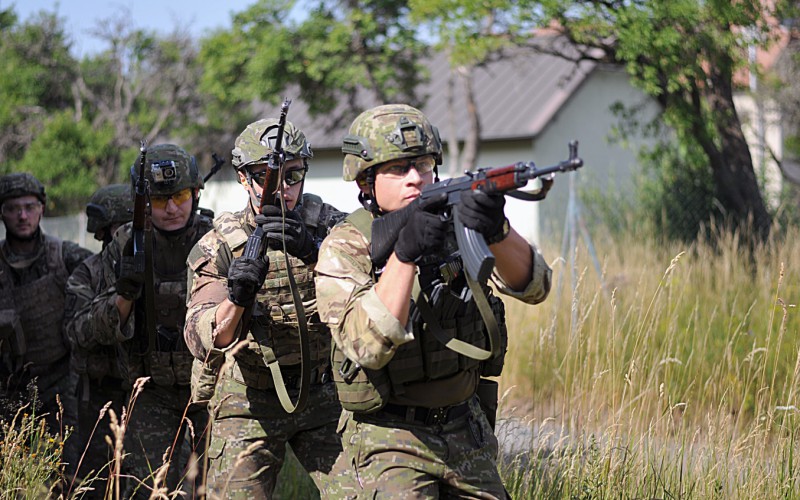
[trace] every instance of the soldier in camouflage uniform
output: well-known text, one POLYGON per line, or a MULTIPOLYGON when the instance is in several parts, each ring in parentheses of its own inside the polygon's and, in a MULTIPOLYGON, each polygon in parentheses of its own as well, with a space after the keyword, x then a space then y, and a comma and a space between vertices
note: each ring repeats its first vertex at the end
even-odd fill
MULTIPOLYGON (((71 273, 66 286, 66 302, 64 318, 64 331, 71 345, 71 371, 78 375, 78 429, 72 439, 77 441, 78 449, 84 451, 78 474, 82 477, 96 477, 100 479, 108 476, 108 469, 104 469, 113 457, 113 451, 105 441, 105 437, 111 435, 108 417, 101 419, 104 406, 108 404, 119 416, 124 402, 125 390, 116 359, 116 349, 111 346, 99 345, 94 338, 89 319, 90 306, 101 284, 102 272, 102 253, 97 253, 84 261, 71 273)), ((126 184, 114 184, 99 189, 92 195, 86 207, 87 229, 105 247, 111 242, 116 229, 132 219, 131 187, 126 184)), ((102 498, 105 483, 93 481, 91 485, 94 490, 93 494, 86 497, 102 498)))
MULTIPOLYGON (((344 410, 340 422, 344 451, 334 470, 348 470, 355 483, 358 498, 507 498, 496 464, 498 445, 491 425, 497 397, 477 397, 483 376, 499 376, 506 346, 483 362, 448 348, 439 338, 457 339, 476 346, 486 345, 487 329, 462 271, 445 276, 439 265, 451 226, 439 216, 447 198, 431 199, 411 206, 409 219, 392 241, 393 251, 384 266, 376 267, 371 257, 372 220, 410 205, 425 185, 434 181, 442 153, 438 132, 418 109, 396 103, 371 109, 356 117, 343 141, 345 181, 357 181, 363 207, 333 229, 320 250, 316 281, 319 315, 330 327, 334 341, 333 374, 344 410)), ((474 191, 463 194, 457 209, 465 226, 483 234, 497 260, 491 279, 499 292, 531 304, 543 301, 549 292, 551 271, 537 250, 510 227, 504 215, 504 197, 474 191)), ((507 342, 502 301, 479 284, 503 341, 507 342)))
MULTIPOLYGON (((133 257, 132 222, 121 226, 102 254, 102 284, 90 310, 90 341, 117 348, 121 376, 129 391, 140 377, 150 377, 139 393, 128 393, 136 399, 129 400, 127 429, 124 438, 125 457, 122 465, 123 473, 134 477, 127 481, 125 498, 129 497, 135 489, 138 497, 148 497, 154 484, 153 472, 164 464, 164 452, 170 447, 167 482, 159 485, 173 492, 185 476, 182 442, 186 437, 192 453, 200 453, 208 416, 206 406, 190 403, 190 387, 192 356, 183 340, 183 331, 186 309, 186 258, 194 245, 211 227, 212 219, 198 213, 199 192, 203 183, 195 158, 171 143, 152 146, 146 153, 145 175, 149 184, 152 213, 152 247, 154 290, 144 290, 145 275, 136 272, 133 257), (148 349, 149 339, 145 319, 147 314, 155 314, 154 349, 148 349), (147 293, 154 293, 155 311, 146 311, 145 299, 147 293)), ((131 180, 135 187, 139 174, 138 164, 131 167, 131 180)), ((183 484, 184 490, 193 487, 183 484)))
MULTIPOLYGON (((43 233, 40 226, 47 199, 44 186, 29 173, 13 173, 0 177, 0 203, 7 239, 0 241, 0 349, 3 361, 0 371, 0 381, 3 390, 11 394, 24 392, 28 383, 34 380, 50 432, 56 434, 60 433, 65 425, 74 427, 77 422, 77 402, 75 396, 75 378, 69 374, 69 345, 63 335, 64 289, 68 276, 92 252, 77 245, 43 233), (60 412, 56 399, 58 393, 63 407, 63 422, 58 416, 60 412)), ((70 446, 72 440, 68 440, 63 459, 69 464, 67 470, 74 468, 76 447, 70 446)))
POLYGON ((285 168, 282 194, 287 209, 284 227, 279 206, 266 206, 263 214, 256 215, 261 203, 262 191, 267 159, 273 150, 278 120, 265 118, 249 125, 236 139, 232 162, 249 197, 247 205, 240 212, 223 214, 214 221, 214 228, 196 245, 189 258, 191 287, 185 339, 206 372, 195 380, 200 398, 208 398, 213 421, 209 449, 208 493, 212 498, 271 498, 283 462, 287 443, 325 496, 329 494, 326 477, 342 447, 335 430, 341 410, 329 372, 330 334, 316 313, 313 269, 321 240, 344 215, 312 194, 302 194, 305 176, 312 153, 303 133, 287 121, 284 134, 285 168), (284 243, 308 322, 311 352, 311 385, 306 408, 288 415, 281 406, 272 377, 262 355, 262 350, 273 352, 280 365, 288 395, 296 401, 300 382, 299 325, 286 272, 284 243), (257 219, 269 240, 265 259, 248 259, 242 256, 248 236, 254 231, 257 219), (241 333, 241 319, 245 308, 253 306, 249 332, 241 333), (223 363, 217 381, 215 370, 223 363))

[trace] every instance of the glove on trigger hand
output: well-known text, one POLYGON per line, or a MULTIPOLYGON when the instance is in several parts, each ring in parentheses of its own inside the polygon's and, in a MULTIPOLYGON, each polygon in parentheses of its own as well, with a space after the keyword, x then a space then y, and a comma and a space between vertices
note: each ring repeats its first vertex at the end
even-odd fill
POLYGON ((479 232, 488 240, 493 240, 502 233, 505 219, 504 208, 506 197, 502 194, 488 194, 480 190, 473 190, 462 193, 458 209, 460 218, 464 226, 479 232))
POLYGON ((448 223, 441 218, 439 212, 446 207, 447 197, 446 193, 441 193, 439 196, 415 203, 415 207, 412 211, 405 226, 400 230, 394 249, 394 253, 401 262, 415 262, 419 257, 438 251, 444 244, 448 223))
POLYGON ((253 304, 256 296, 263 284, 266 278, 269 266, 269 259, 253 259, 242 257, 238 257, 232 261, 228 271, 228 297, 231 302, 238 306, 247 307, 253 304))
POLYGON ((301 259, 305 264, 311 264, 317 262, 318 250, 314 237, 307 229, 299 213, 293 210, 287 210, 285 216, 285 223, 282 215, 281 208, 274 206, 266 206, 260 215, 256 215, 256 224, 260 225, 268 242, 269 247, 275 250, 284 251, 283 243, 285 239, 286 251, 291 255, 301 259))
POLYGON ((132 301, 137 299, 141 294, 145 282, 144 273, 137 273, 135 269, 133 245, 133 240, 132 238, 127 241, 122 253, 118 269, 118 277, 115 284, 116 293, 126 299, 132 301))

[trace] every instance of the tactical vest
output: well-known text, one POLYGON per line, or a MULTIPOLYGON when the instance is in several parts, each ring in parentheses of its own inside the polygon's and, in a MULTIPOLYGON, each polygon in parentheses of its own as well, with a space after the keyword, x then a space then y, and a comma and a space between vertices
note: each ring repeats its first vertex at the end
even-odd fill
MULTIPOLYGON (((191 382, 193 356, 186 346, 183 334, 186 312, 187 280, 187 269, 184 265, 180 270, 159 268, 159 250, 156 246, 154 258, 154 278, 156 326, 156 336, 155 349, 142 356, 136 354, 143 351, 141 344, 132 346, 128 360, 129 364, 127 378, 129 383, 133 383, 138 377, 149 376, 156 385, 167 386, 188 386, 191 382)), ((209 231, 213 224, 211 219, 201 214, 196 214, 194 233, 182 246, 184 261, 189 251, 205 233, 209 231)))
MULTIPOLYGON (((480 347, 485 347, 487 335, 483 321, 463 279, 457 279, 448 284, 427 279, 422 283, 418 273, 415 284, 410 312, 410 319, 415 339, 398 347, 390 362, 382 369, 372 370, 354 365, 334 343, 332 353, 333 376, 342 406, 347 410, 366 413, 379 410, 387 403, 391 395, 402 395, 406 384, 416 384, 450 377, 462 371, 477 370, 484 376, 499 376, 502 370, 507 342, 507 333, 503 302, 486 288, 492 310, 499 327, 501 343, 500 355, 482 362, 460 354, 448 348, 432 334, 415 301, 426 300, 442 330, 449 336, 480 347)), ((346 218, 370 243, 372 217, 365 209, 359 209, 346 218)), ((377 282, 378 275, 372 268, 373 281, 377 282)))
POLYGON ((3 292, 0 298, 0 310, 12 309, 16 311, 24 333, 26 350, 22 358, 24 364, 32 363, 29 369, 33 376, 47 370, 50 364, 63 358, 70 351, 62 338, 62 324, 65 301, 65 286, 69 274, 62 253, 62 241, 55 237, 44 235, 44 255, 48 272, 43 276, 30 283, 18 286, 13 285, 12 270, 7 268, 0 270, 3 292))
MULTIPOLYGON (((263 286, 257 295, 246 339, 248 343, 246 347, 237 351, 235 355, 236 365, 232 368, 234 378, 251 387, 265 389, 273 387, 272 377, 265 365, 262 354, 253 332, 257 333, 259 338, 266 338, 268 347, 272 349, 282 368, 300 364, 299 325, 288 277, 285 254, 281 251, 269 249, 266 254, 269 259, 269 270, 263 286)), ((311 368, 312 372, 321 373, 327 367, 331 344, 329 329, 321 321, 316 309, 316 297, 313 268, 297 258, 289 256, 290 267, 306 314, 309 336, 311 368)), ((230 252, 230 260, 242 256, 249 234, 244 228, 241 213, 225 213, 215 220, 216 231, 223 237, 230 252)), ((326 215, 321 199, 315 195, 305 194, 298 210, 308 230, 321 240, 327 232, 325 220, 326 215)), ((224 275, 228 270, 220 267, 219 272, 224 275)))

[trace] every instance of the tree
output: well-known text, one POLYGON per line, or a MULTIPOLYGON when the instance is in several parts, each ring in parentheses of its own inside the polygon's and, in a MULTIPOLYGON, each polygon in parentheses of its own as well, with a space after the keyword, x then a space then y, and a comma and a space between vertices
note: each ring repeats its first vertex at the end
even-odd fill
POLYGON ((688 150, 698 147, 702 151, 713 178, 717 198, 731 227, 746 230, 751 222, 756 239, 764 239, 770 231, 771 220, 760 191, 748 146, 734 104, 734 74, 747 64, 747 47, 752 44, 766 46, 771 42, 777 29, 773 9, 765 2, 754 0, 717 0, 700 2, 693 0, 589 0, 578 1, 548 0, 543 3, 542 20, 555 20, 550 26, 578 46, 585 48, 578 57, 621 64, 625 66, 635 85, 657 100, 664 111, 663 118, 688 150))
POLYGON ((363 108, 376 100, 381 103, 400 101, 419 105, 420 101, 415 94, 418 83, 425 77, 424 68, 417 62, 426 50, 408 21, 406 3, 381 0, 358 2, 354 0, 309 2, 293 9, 295 3, 276 0, 260 0, 248 9, 236 15, 231 29, 219 31, 203 41, 200 56, 204 69, 201 88, 218 100, 218 105, 211 113, 218 115, 228 114, 232 119, 224 121, 230 128, 231 120, 244 127, 242 111, 257 100, 277 104, 288 93, 301 96, 311 115, 331 114, 331 128, 342 131, 363 108), (298 19, 289 17, 291 11, 305 11, 305 17, 298 19))

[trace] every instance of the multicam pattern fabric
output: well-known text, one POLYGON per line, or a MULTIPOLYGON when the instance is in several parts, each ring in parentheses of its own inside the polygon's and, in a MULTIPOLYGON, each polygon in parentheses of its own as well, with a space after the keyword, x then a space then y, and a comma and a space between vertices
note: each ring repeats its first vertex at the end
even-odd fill
MULTIPOLYGON (((183 323, 185 316, 186 286, 186 258, 191 248, 212 226, 212 219, 195 213, 190 226, 178 234, 167 235, 153 229, 154 276, 156 299, 156 349, 143 356, 147 341, 144 334, 137 334, 137 315, 132 312, 127 322, 121 325, 116 300, 116 270, 126 244, 131 237, 132 227, 130 223, 120 227, 111 243, 102 251, 102 277, 100 291, 92 302, 90 314, 92 342, 117 347, 121 378, 130 388, 139 377, 150 377, 137 399, 129 420, 124 446, 133 455, 123 462, 124 473, 139 479, 148 478, 153 470, 162 464, 164 450, 174 442, 181 445, 187 429, 182 425, 184 412, 189 407, 188 418, 193 421, 194 433, 201 434, 205 428, 207 411, 204 406, 190 405, 190 386, 192 357, 183 340, 183 323)), ((171 466, 168 486, 172 492, 177 485, 173 470, 181 471, 184 463, 174 460, 171 466)), ((150 492, 142 488, 138 494, 146 498, 150 492)), ((135 481, 128 486, 128 494, 135 485, 135 481)))
POLYGON ((342 151, 345 155, 343 165, 343 177, 345 181, 353 181, 361 173, 373 166, 394 159, 419 156, 429 154, 434 155, 438 164, 441 164, 441 141, 438 131, 418 109, 404 104, 389 104, 369 109, 358 116, 353 122, 343 142, 342 151))
MULTIPOLYGON (((248 125, 235 141, 235 146, 232 151, 232 165, 238 169, 251 165, 265 162, 268 156, 274 150, 279 120, 272 118, 258 120, 248 125)), ((312 158, 313 154, 304 133, 287 120, 284 127, 283 148, 288 159, 299 158, 312 158)))
MULTIPOLYGON (((391 386, 388 402, 403 407, 447 408, 469 399, 470 411, 468 418, 449 421, 442 425, 430 426, 395 418, 383 410, 368 414, 345 412, 343 443, 346 452, 337 465, 350 465, 351 477, 359 479, 355 485, 359 498, 392 498, 398 495, 425 498, 448 493, 504 499, 505 493, 495 465, 496 440, 475 395, 480 374, 474 369, 465 369, 447 378, 391 386)), ((376 293, 368 238, 349 220, 335 227, 322 245, 316 271, 317 298, 320 316, 330 327, 336 346, 352 361, 369 370, 396 371, 396 355, 403 346, 415 341, 424 342, 430 332, 422 329, 422 323, 412 322, 404 326, 391 314, 376 293)), ((493 284, 500 293, 533 304, 543 301, 549 292, 551 271, 540 254, 532 246, 533 266, 531 280, 525 290, 518 292, 511 290, 496 273, 492 275, 493 284)))
MULTIPOLYGON (((312 385, 306 410, 290 415, 285 413, 275 392, 273 383, 251 329, 260 327, 279 361, 290 397, 296 400, 299 375, 299 353, 298 324, 286 273, 284 253, 273 250, 268 251, 270 270, 263 286, 257 296, 251 328, 240 346, 236 343, 222 350, 212 348, 217 306, 227 297, 227 272, 231 261, 242 254, 247 237, 255 226, 252 208, 248 205, 242 212, 221 214, 215 221, 215 228, 196 245, 190 256, 190 295, 185 333, 186 341, 195 355, 203 361, 209 351, 215 356, 223 355, 226 361, 209 405, 213 420, 209 454, 208 489, 221 498, 271 498, 277 476, 283 463, 286 444, 290 444, 300 462, 311 475, 323 495, 338 498, 330 493, 326 477, 341 450, 341 442, 335 431, 341 409, 327 369, 331 335, 316 313, 316 299, 313 284, 313 268, 292 257, 290 263, 308 321, 312 364, 312 385)), ((320 241, 332 226, 346 216, 314 195, 306 194, 297 209, 310 232, 320 241)))

